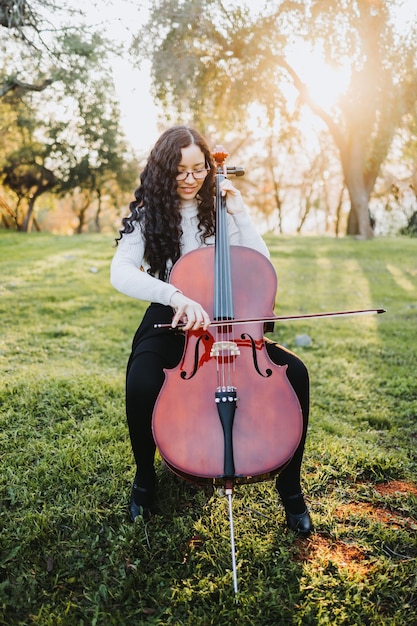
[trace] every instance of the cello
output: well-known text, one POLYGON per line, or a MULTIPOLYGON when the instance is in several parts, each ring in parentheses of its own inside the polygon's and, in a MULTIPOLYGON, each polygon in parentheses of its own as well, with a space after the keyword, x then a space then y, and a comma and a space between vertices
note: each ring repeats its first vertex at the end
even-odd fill
POLYGON ((272 263, 258 251, 242 246, 229 246, 226 203, 219 185, 228 174, 242 175, 242 168, 227 168, 225 164, 227 154, 220 146, 213 155, 216 163, 216 245, 195 250, 182 256, 171 269, 170 282, 204 307, 213 322, 207 330, 187 330, 183 355, 177 367, 165 371, 165 380, 155 405, 152 420, 153 435, 161 456, 172 471, 184 479, 200 484, 209 482, 225 488, 229 502, 234 588, 237 595, 237 585, 233 530, 232 501, 233 486, 237 483, 247 483, 270 478, 290 461, 302 437, 303 419, 299 401, 286 375, 287 366, 274 364, 267 354, 264 338, 264 320, 272 319, 278 280, 272 263))

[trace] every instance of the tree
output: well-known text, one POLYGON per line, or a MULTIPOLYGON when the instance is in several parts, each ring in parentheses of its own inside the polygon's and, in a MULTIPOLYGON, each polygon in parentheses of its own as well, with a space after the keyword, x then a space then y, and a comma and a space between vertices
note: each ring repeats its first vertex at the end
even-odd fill
POLYGON ((2 134, 2 149, 0 153, 0 173, 4 186, 13 191, 17 198, 14 219, 18 229, 29 230, 36 224, 35 213, 37 200, 41 194, 52 190, 56 195, 65 194, 78 187, 78 198, 89 196, 90 203, 96 201, 96 226, 99 230, 104 195, 109 188, 112 194, 120 192, 129 184, 131 190, 137 174, 132 171, 132 158, 120 127, 120 112, 116 103, 113 84, 107 63, 111 45, 101 34, 83 27, 82 15, 68 4, 58 5, 54 1, 22 0, 0 0, 0 31, 6 36, 0 40, 0 47, 5 51, 0 68, 0 130, 2 134))
POLYGON ((96 36, 83 20, 82 11, 73 8, 67 4, 59 4, 51 0, 0 0, 0 50, 4 61, 0 69, 0 99, 12 94, 19 98, 27 92, 42 92, 55 82, 65 80, 67 71, 72 70, 74 61, 83 65, 86 57, 91 56, 94 52, 88 44, 96 36))
POLYGON ((130 152, 120 127, 120 112, 112 92, 112 86, 107 76, 103 76, 97 81, 90 81, 89 88, 80 90, 77 100, 78 113, 75 126, 70 134, 78 138, 69 155, 69 166, 61 186, 63 193, 76 189, 78 197, 83 197, 84 211, 78 210, 79 222, 77 232, 82 232, 86 211, 94 200, 97 207, 95 222, 97 231, 100 231, 100 217, 102 209, 102 197, 109 189, 113 190, 117 187, 120 192, 131 191, 137 176, 138 164, 130 152))
POLYGON ((37 225, 34 215, 35 204, 40 195, 55 188, 58 182, 56 174, 47 166, 53 147, 47 142, 36 140, 35 131, 39 123, 32 109, 26 106, 20 101, 14 101, 8 106, 3 102, 1 106, 6 115, 0 127, 3 137, 3 150, 0 157, 0 179, 4 187, 14 193, 17 199, 13 212, 13 219, 17 229, 25 231, 31 230, 33 224, 37 225))
POLYGON ((369 202, 378 174, 395 134, 417 97, 417 40, 414 26, 406 33, 399 32, 395 25, 395 12, 401 3, 397 0, 279 0, 257 4, 257 8, 214 0, 156 0, 145 31, 139 34, 134 46, 144 49, 143 38, 148 31, 153 44, 149 49, 155 95, 167 108, 173 107, 185 114, 205 130, 214 124, 219 129, 240 123, 245 119, 251 103, 258 102, 267 109, 281 106, 285 82, 290 82, 298 92, 297 107, 308 106, 325 123, 338 149, 342 169, 351 204, 347 232, 367 238, 372 236, 369 202), (324 110, 312 97, 305 80, 290 59, 289 51, 297 40, 309 45, 312 52, 319 51, 328 62, 338 66, 349 62, 351 69, 350 82, 343 97, 329 110, 324 110))
MULTIPOLYGON (((0 178, 4 186, 12 190, 17 196, 15 219, 18 230, 29 231, 35 224, 35 203, 44 192, 53 191, 57 196, 78 189, 78 199, 83 198, 86 210, 93 201, 97 201, 96 228, 100 228, 101 199, 110 187, 113 194, 117 188, 121 194, 128 186, 130 191, 136 180, 137 165, 129 150, 120 127, 120 114, 114 97, 112 84, 104 69, 100 72, 95 68, 94 76, 89 76, 87 71, 73 77, 71 84, 72 95, 56 84, 50 88, 54 96, 54 106, 47 106, 41 95, 33 92, 26 93, 23 100, 13 100, 15 107, 9 107, 8 125, 5 134, 5 144, 8 148, 0 158, 0 178)), ((79 232, 83 227, 83 212, 79 210, 79 232)))
POLYGON ((18 200, 16 208, 16 221, 18 229, 27 232, 31 230, 33 224, 38 228, 34 214, 34 208, 37 198, 47 191, 51 191, 57 184, 56 175, 43 164, 43 151, 42 146, 36 155, 32 150, 35 146, 29 148, 25 148, 17 152, 10 157, 8 165, 3 169, 3 184, 14 192, 17 196, 18 200), (20 223, 17 217, 20 206, 25 200, 27 204, 23 221, 20 223))
MULTIPOLYGON (((416 42, 411 32, 408 37, 395 28, 395 9, 399 7, 400 2, 362 0, 338 2, 334 1, 312 3, 312 11, 305 28, 313 34, 312 41, 323 49, 324 54, 330 63, 336 63, 349 56, 351 60, 351 78, 347 92, 330 114, 316 105, 304 90, 304 86, 298 82, 297 86, 305 100, 326 124, 339 151, 346 187, 349 193, 351 204, 347 230, 348 234, 358 234, 365 237, 372 237, 372 222, 369 210, 369 201, 382 164, 386 158, 394 136, 408 112, 412 109, 417 96, 416 42)), ((290 67, 286 67, 296 84, 300 79, 290 67)))

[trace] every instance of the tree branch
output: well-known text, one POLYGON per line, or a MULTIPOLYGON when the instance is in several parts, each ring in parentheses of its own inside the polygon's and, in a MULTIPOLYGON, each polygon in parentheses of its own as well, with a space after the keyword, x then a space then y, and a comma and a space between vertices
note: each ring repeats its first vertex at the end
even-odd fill
POLYGON ((11 91, 19 90, 24 91, 42 91, 52 84, 53 79, 45 79, 39 85, 29 83, 25 83, 14 77, 12 78, 8 78, 0 87, 0 98, 4 96, 11 91))
POLYGON ((344 143, 343 137, 338 126, 334 121, 332 117, 310 97, 307 86, 301 79, 293 68, 287 62, 284 57, 280 56, 277 59, 279 65, 285 69, 292 79, 295 86, 299 92, 302 99, 311 109, 315 113, 325 122, 334 138, 337 145, 341 148, 344 143))

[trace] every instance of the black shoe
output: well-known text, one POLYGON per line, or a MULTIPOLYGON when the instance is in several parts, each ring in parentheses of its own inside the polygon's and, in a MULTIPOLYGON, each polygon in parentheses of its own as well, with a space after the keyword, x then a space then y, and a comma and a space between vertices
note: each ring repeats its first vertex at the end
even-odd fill
POLYGON ((283 502, 286 516, 287 527, 301 536, 307 537, 313 530, 313 524, 308 510, 305 504, 303 494, 300 493, 289 497, 283 502), (303 512, 294 512, 300 510, 303 512))
POLYGON ((287 525, 290 530, 292 530, 301 536, 307 537, 311 533, 313 529, 312 521, 307 508, 306 508, 304 513, 298 514, 291 514, 286 509, 286 515, 287 525))
POLYGON ((133 483, 132 487, 130 504, 129 505, 129 511, 131 519, 133 522, 140 516, 146 522, 150 520, 152 515, 151 508, 154 493, 153 490, 140 487, 133 483))

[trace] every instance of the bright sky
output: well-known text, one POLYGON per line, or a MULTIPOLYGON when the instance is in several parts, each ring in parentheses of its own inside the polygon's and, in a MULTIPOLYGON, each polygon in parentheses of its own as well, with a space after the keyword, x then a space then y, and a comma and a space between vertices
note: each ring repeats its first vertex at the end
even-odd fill
POLYGON ((139 155, 147 153, 158 137, 157 122, 158 110, 150 94, 150 86, 149 63, 143 63, 141 70, 132 68, 129 63, 117 61, 115 65, 114 79, 117 93, 120 101, 122 116, 122 124, 128 141, 139 155))
MULTIPOLYGON (((120 101, 123 128, 127 139, 139 156, 146 155, 158 137, 157 123, 158 109, 150 94, 150 62, 141 59, 140 69, 136 69, 129 60, 114 59, 112 65, 113 77, 117 95, 120 101)), ((119 3, 110 2, 101 4, 99 13, 92 5, 83 8, 91 23, 99 26, 110 38, 121 42, 121 46, 128 47, 134 35, 148 19, 150 1, 146 0, 126 0, 119 3)))

